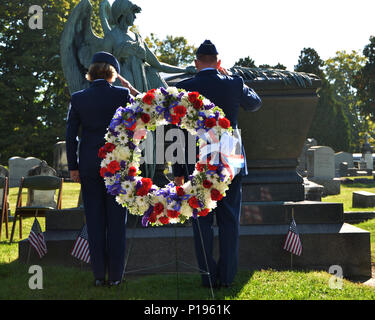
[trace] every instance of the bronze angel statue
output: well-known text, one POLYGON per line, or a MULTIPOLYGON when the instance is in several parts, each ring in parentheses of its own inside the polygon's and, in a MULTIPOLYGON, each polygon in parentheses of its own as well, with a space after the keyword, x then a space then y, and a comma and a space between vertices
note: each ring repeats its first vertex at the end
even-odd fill
POLYGON ((103 38, 97 36, 92 32, 91 19, 93 9, 89 0, 81 0, 71 13, 63 31, 60 44, 63 70, 71 93, 89 87, 85 76, 94 52, 105 51, 112 53, 118 60, 121 66, 121 75, 125 78, 140 92, 144 92, 150 89, 168 86, 158 72, 171 73, 195 73, 195 67, 180 68, 160 62, 147 46, 137 31, 130 31, 129 28, 133 25, 136 18, 136 14, 141 12, 141 8, 127 0, 115 0, 112 5, 106 0, 100 2, 100 19, 104 34, 103 38))

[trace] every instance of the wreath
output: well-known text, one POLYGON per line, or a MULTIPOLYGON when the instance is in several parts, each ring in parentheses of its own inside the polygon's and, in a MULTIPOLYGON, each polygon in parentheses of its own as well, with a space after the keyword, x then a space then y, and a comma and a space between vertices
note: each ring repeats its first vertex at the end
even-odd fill
POLYGON ((139 94, 124 107, 118 108, 107 130, 105 137, 106 144, 100 148, 98 155, 101 160, 100 174, 104 179, 108 193, 115 196, 117 202, 128 209, 131 214, 143 216, 142 221, 143 227, 149 224, 158 226, 173 223, 183 223, 191 217, 206 216, 217 206, 217 202, 223 198, 234 176, 235 161, 241 161, 241 156, 233 156, 233 130, 223 111, 197 92, 189 92, 173 87, 150 90, 146 93, 139 94), (200 149, 200 154, 193 173, 182 186, 177 186, 172 182, 162 188, 152 184, 152 179, 140 176, 140 166, 141 152, 139 145, 146 137, 148 131, 154 131, 157 126, 173 124, 180 128, 185 129, 197 138, 200 149))

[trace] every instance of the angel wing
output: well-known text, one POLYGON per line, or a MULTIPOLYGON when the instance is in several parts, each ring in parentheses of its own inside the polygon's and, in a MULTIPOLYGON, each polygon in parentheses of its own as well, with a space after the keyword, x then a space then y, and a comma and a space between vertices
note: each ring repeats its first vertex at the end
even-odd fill
POLYGON ((89 84, 85 77, 88 68, 94 53, 100 51, 106 51, 104 40, 93 33, 91 23, 91 18, 93 9, 89 0, 81 0, 78 5, 74 8, 65 25, 60 42, 60 51, 63 71, 68 84, 68 87, 71 94, 74 92, 87 88, 89 84))

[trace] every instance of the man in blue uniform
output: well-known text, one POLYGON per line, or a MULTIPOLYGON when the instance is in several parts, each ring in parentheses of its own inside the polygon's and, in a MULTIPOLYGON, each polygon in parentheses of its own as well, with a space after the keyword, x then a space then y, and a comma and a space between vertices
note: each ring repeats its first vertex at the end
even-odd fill
MULTIPOLYGON (((228 286, 232 283, 237 271, 238 261, 239 222, 241 207, 241 177, 247 174, 247 168, 245 159, 244 166, 239 174, 235 176, 224 198, 218 202, 218 207, 214 210, 219 230, 220 257, 217 263, 213 256, 213 214, 203 217, 199 217, 197 221, 193 220, 193 225, 196 253, 199 266, 201 270, 207 270, 207 264, 210 277, 203 275, 202 282, 204 286, 228 286), (201 237, 203 241, 205 250, 203 252, 201 237)), ((257 111, 261 105, 261 99, 253 90, 245 85, 242 78, 238 76, 229 76, 226 70, 221 68, 217 57, 218 53, 214 44, 206 39, 197 50, 195 63, 198 73, 192 78, 180 82, 176 86, 187 91, 197 91, 210 100, 216 105, 221 107, 234 130, 238 129, 237 121, 238 111, 240 106, 249 111, 257 111)), ((190 175, 195 167, 189 164, 187 171, 184 165, 174 165, 175 183, 180 186, 187 177, 186 170, 190 175)))
POLYGON ((108 273, 108 285, 119 285, 123 278, 125 251, 125 230, 127 211, 123 207, 116 203, 114 196, 107 193, 103 179, 100 175, 100 164, 101 160, 98 156, 98 152, 105 142, 104 138, 109 124, 119 106, 125 106, 130 98, 130 93, 134 94, 138 93, 127 81, 119 76, 120 66, 116 58, 109 53, 99 52, 94 55, 87 77, 91 84, 89 88, 72 94, 67 122, 66 143, 68 165, 72 180, 76 182, 81 182, 82 194, 88 232, 90 256, 96 287, 106 284, 106 274, 108 273), (117 87, 110 84, 119 77, 127 88, 117 87), (79 161, 77 157, 77 150, 78 146, 77 137, 81 127, 81 138, 79 148, 79 161))

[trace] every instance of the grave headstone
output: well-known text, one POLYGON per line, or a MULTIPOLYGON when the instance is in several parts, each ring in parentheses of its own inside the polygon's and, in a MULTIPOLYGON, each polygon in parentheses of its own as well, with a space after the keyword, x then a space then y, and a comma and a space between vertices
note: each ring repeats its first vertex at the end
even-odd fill
POLYGON ((308 138, 305 142, 300 156, 298 159, 299 164, 298 164, 297 168, 297 172, 303 176, 305 177, 307 174, 307 150, 312 147, 315 146, 317 146, 317 142, 316 139, 312 138, 308 138))
POLYGON ((370 192, 364 191, 355 191, 354 193, 353 191, 352 203, 352 207, 355 208, 368 208, 375 207, 375 194, 370 192))
POLYGON ((66 150, 66 142, 64 141, 60 141, 54 145, 53 155, 54 155, 53 163, 53 167, 55 168, 57 176, 61 177, 62 178, 69 178, 69 172, 67 159, 66 150))
MULTIPOLYGON (((29 202, 27 205, 47 207, 57 208, 57 204, 55 200, 55 190, 29 190, 29 202)), ((35 166, 28 171, 28 176, 56 176, 56 170, 52 168, 43 160, 39 165, 35 166)))
POLYGON ((344 177, 348 176, 349 173, 348 168, 348 163, 346 162, 341 162, 339 166, 339 173, 340 177, 344 177))
POLYGON ((335 168, 338 169, 339 169, 340 165, 342 162, 346 162, 348 164, 348 168, 353 168, 354 166, 353 156, 351 153, 345 152, 339 152, 335 154, 335 168))
MULTIPOLYGON (((7 169, 3 166, 0 165, 0 177, 9 177, 9 173, 7 169)), ((0 200, 4 199, 3 198, 4 193, 4 189, 2 188, 0 188, 0 200)), ((0 209, 2 208, 1 205, 2 205, 0 202, 0 209)), ((8 214, 9 216, 9 213, 8 214)))
POLYGON ((18 187, 20 182, 21 178, 27 176, 30 169, 40 164, 41 160, 34 157, 23 158, 21 157, 13 157, 8 160, 9 168, 9 183, 10 187, 18 187))
POLYGON ((335 178, 335 171, 334 152, 332 148, 324 146, 315 146, 310 148, 307 152, 307 163, 308 179, 320 185, 324 186, 323 195, 334 195, 340 193, 340 180, 335 178))

